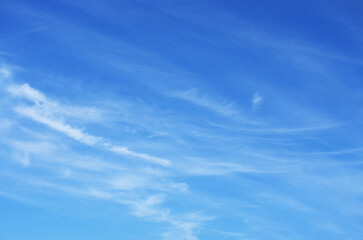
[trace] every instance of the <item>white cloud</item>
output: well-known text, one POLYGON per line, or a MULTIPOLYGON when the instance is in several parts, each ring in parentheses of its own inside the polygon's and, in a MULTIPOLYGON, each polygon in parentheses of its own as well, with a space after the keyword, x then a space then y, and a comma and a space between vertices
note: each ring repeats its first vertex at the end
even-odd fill
POLYGON ((171 96, 178 98, 188 101, 200 106, 204 107, 217 113, 224 116, 233 117, 240 117, 241 113, 235 107, 233 103, 229 103, 224 100, 220 100, 214 99, 206 95, 200 95, 198 89, 194 88, 191 89, 183 92, 176 92, 171 96))
POLYGON ((29 154, 46 155, 51 153, 55 151, 57 147, 54 145, 48 142, 43 141, 39 142, 40 141, 20 141, 16 140, 8 139, 7 142, 10 146, 18 151, 23 152, 29 154))
POLYGON ((57 116, 70 117, 80 119, 84 119, 88 121, 100 119, 102 114, 97 110, 95 108, 87 107, 72 106, 59 104, 58 102, 48 99, 44 94, 37 90, 31 87, 27 83, 20 85, 10 85, 7 89, 8 92, 15 96, 27 99, 35 103, 35 107, 44 114, 53 116, 57 116))
POLYGON ((191 163, 192 167, 188 166, 188 164, 185 164, 184 169, 185 172, 189 174, 196 175, 221 175, 240 172, 238 173, 265 173, 267 172, 260 169, 257 169, 252 167, 239 164, 224 162, 211 162, 202 160, 202 161, 196 159, 191 163))
POLYGON ((29 154, 27 153, 26 152, 23 156, 18 158, 19 162, 24 166, 22 167, 28 167, 30 164, 29 154))
POLYGON ((142 153, 138 153, 130 150, 126 147, 116 146, 112 146, 111 145, 110 150, 119 154, 137 157, 148 161, 149 162, 164 166, 168 166, 170 165, 170 161, 168 160, 152 156, 142 153))
POLYGON ((44 104, 49 103, 44 95, 40 92, 33 88, 32 88, 27 84, 23 84, 21 85, 11 85, 7 88, 8 92, 14 95, 15 96, 26 98, 29 100, 33 101, 34 103, 39 104, 43 103, 44 104))
POLYGON ((37 108, 29 107, 16 107, 15 111, 36 121, 46 125, 49 127, 54 129, 65 134, 71 138, 85 144, 93 146, 102 142, 102 138, 96 137, 88 134, 76 128, 74 128, 62 122, 61 120, 57 119, 53 119, 49 117, 43 116, 46 115, 50 115, 45 112, 39 112, 37 108))
POLYGON ((224 231, 216 229, 206 229, 209 230, 218 234, 229 236, 243 238, 247 237, 246 236, 246 234, 240 233, 238 232, 224 231))
POLYGON ((181 192, 187 192, 189 188, 188 184, 184 183, 177 183, 171 182, 168 186, 168 188, 175 189, 181 192))
POLYGON ((13 124, 10 120, 6 119, 0 119, 0 131, 9 129, 10 128, 11 128, 13 124))
POLYGON ((143 176, 138 176, 134 174, 125 174, 121 176, 118 176, 110 181, 110 184, 114 189, 119 190, 130 190, 138 188, 144 187, 150 183, 150 181, 147 177, 143 176))
POLYGON ((130 206, 132 210, 134 215, 140 217, 149 218, 158 221, 168 221, 170 212, 168 209, 163 209, 159 206, 164 200, 165 196, 161 194, 158 194, 154 195, 150 195, 148 196, 144 199, 140 199, 136 200, 126 201, 126 204, 130 206))
POLYGON ((210 221, 214 219, 214 217, 206 216, 204 216, 198 213, 189 213, 184 216, 181 220, 173 220, 171 221, 174 227, 164 234, 163 237, 164 240, 198 240, 198 237, 196 236, 196 232, 200 227, 202 223, 206 221, 210 221))
POLYGON ((245 129, 245 131, 249 131, 251 132, 267 134, 276 133, 281 133, 281 134, 285 133, 287 134, 292 133, 307 132, 311 132, 315 131, 322 130, 339 127, 343 125, 341 123, 326 123, 328 124, 312 126, 296 128, 276 128, 256 129, 245 129))
POLYGON ((111 144, 110 141, 87 133, 79 129, 67 124, 61 119, 68 116, 64 116, 60 113, 67 112, 64 110, 59 110, 62 106, 53 101, 49 100, 45 95, 29 86, 27 83, 22 85, 12 85, 7 88, 8 92, 15 96, 23 97, 35 103, 35 106, 28 107, 20 106, 16 107, 15 111, 20 114, 30 118, 35 121, 39 122, 53 129, 65 134, 69 137, 86 145, 102 147, 108 150, 116 153, 141 159, 151 163, 166 166, 170 165, 170 161, 162 158, 160 158, 143 153, 139 153, 131 150, 124 146, 119 146, 111 144))
POLYGON ((255 108, 261 104, 262 104, 263 100, 263 98, 260 94, 256 92, 253 96, 252 99, 252 104, 253 108, 255 108))
POLYGON ((84 192, 84 194, 89 196, 98 198, 103 199, 110 199, 114 196, 112 194, 98 189, 92 189, 94 188, 90 189, 84 192))
POLYGON ((0 78, 5 78, 5 79, 10 77, 12 76, 12 72, 10 71, 11 70, 5 67, 0 67, 0 78))
POLYGON ((264 194, 259 195, 267 199, 271 202, 272 202, 281 206, 287 206, 291 208, 295 209, 299 211, 311 211, 311 208, 307 206, 303 203, 293 198, 286 196, 280 195, 264 194))
POLYGON ((67 168, 67 169, 62 170, 62 173, 63 177, 68 178, 70 178, 72 176, 73 172, 71 169, 67 168))

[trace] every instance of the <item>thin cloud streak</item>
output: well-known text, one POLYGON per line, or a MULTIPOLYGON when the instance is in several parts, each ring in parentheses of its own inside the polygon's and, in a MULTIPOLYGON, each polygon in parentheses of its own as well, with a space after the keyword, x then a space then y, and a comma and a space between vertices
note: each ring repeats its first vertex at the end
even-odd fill
POLYGON ((241 117, 241 113, 235 107, 233 103, 228 103, 225 101, 219 101, 210 97, 206 95, 202 95, 200 94, 198 89, 194 88, 190 89, 190 90, 182 92, 174 92, 173 97, 182 99, 206 108, 223 116, 232 117, 241 117))
POLYGON ((31 107, 18 107, 14 109, 16 110, 15 111, 20 114, 30 118, 36 121, 46 125, 49 127, 54 129, 65 134, 69 137, 74 139, 75 140, 87 145, 94 146, 103 142, 101 138, 90 135, 78 129, 74 128, 69 125, 66 124, 59 120, 52 119, 48 117, 46 117, 36 109, 31 107))
MULTIPOLYGON (((156 222, 168 223, 171 227, 165 234, 155 238, 167 240, 196 240, 199 231, 206 239, 204 223, 214 218, 185 214, 186 209, 203 209, 216 215, 221 221, 215 225, 224 238, 260 239, 303 238, 310 239, 317 235, 324 239, 338 237, 355 239, 361 228, 357 220, 361 214, 361 166, 351 166, 355 159, 360 159, 361 148, 342 150, 348 146, 360 146, 359 137, 360 127, 340 128, 349 117, 341 113, 339 106, 357 113, 354 96, 359 90, 359 81, 353 82, 351 76, 360 75, 359 69, 348 71, 363 62, 345 55, 334 55, 349 49, 334 49, 329 39, 315 38, 325 44, 320 46, 311 44, 294 29, 289 30, 293 22, 275 29, 273 20, 265 27, 261 18, 255 24, 249 14, 234 18, 231 11, 221 15, 227 8, 210 9, 212 14, 196 14, 202 7, 172 5, 162 1, 146 11, 121 4, 127 13, 122 20, 113 18, 118 11, 117 4, 76 4, 91 22, 82 21, 49 5, 39 8, 37 4, 27 5, 6 3, 4 7, 11 16, 26 16, 25 28, 34 29, 32 22, 40 23, 57 22, 56 26, 41 33, 34 32, 32 42, 43 46, 51 41, 51 46, 61 46, 63 54, 58 54, 58 50, 32 53, 45 59, 56 56, 53 63, 60 67, 54 70, 41 61, 32 63, 35 68, 46 75, 49 70, 56 76, 77 76, 77 83, 87 87, 80 89, 68 80, 47 82, 30 75, 32 87, 42 80, 42 85, 52 88, 54 96, 70 100, 68 92, 60 90, 56 84, 63 84, 61 88, 91 93, 95 88, 111 98, 117 107, 112 108, 109 100, 93 96, 92 102, 96 107, 75 106, 54 101, 27 84, 8 86, 8 92, 27 101, 4 97, 9 103, 0 119, 12 123, 0 126, 1 134, 8 135, 0 140, 3 145, 4 171, 15 171, 20 173, 16 182, 23 184, 32 176, 40 181, 29 182, 29 190, 37 194, 48 187, 47 193, 59 197, 66 192, 74 199, 84 198, 106 203, 116 202, 128 207, 134 216, 156 222), (164 29, 161 40, 174 39, 172 53, 182 52, 189 58, 187 65, 170 53, 163 43, 159 49, 153 26, 164 29), (153 20, 153 24, 121 39, 119 34, 112 34, 112 29, 128 30, 143 22, 140 16, 153 20), (24 133, 19 127, 41 132, 48 127, 76 141, 62 141, 51 131, 45 131, 49 138, 43 138, 24 133), (226 83, 224 93, 233 89, 235 100, 216 89, 206 92, 189 86, 203 86, 206 82, 211 83, 210 88, 226 83), (335 108, 311 101, 312 97, 329 100, 333 96, 343 100, 335 108), (122 102, 118 95, 123 92, 112 89, 127 85, 127 92, 133 98, 122 102), (79 74, 63 67, 63 63, 80 66, 75 70, 90 69, 79 74), (148 151, 175 157, 174 161, 147 154, 148 151), (210 31, 192 31, 183 26, 191 23, 196 30, 210 26, 210 31), (330 228, 323 231, 316 223, 332 223, 330 228), (119 161, 119 155, 125 156, 142 161, 119 161), (328 235, 335 230, 339 227, 341 236, 328 235), (301 39, 283 39, 286 33, 301 39), (165 92, 172 89, 191 89, 186 91, 165 92), (259 206, 251 211, 242 205, 259 206), (102 29, 91 24, 101 21, 102 29), (344 82, 345 89, 334 84, 344 82), (195 111, 203 121, 196 121, 195 111), (249 120, 259 124, 244 125, 249 120), (200 28, 200 21, 209 22, 200 28), (103 117, 114 116, 111 122, 103 117), (90 147, 80 148, 78 142, 90 147), (342 120, 337 123, 331 116, 342 120), (192 160, 186 156, 199 156, 192 160), (177 12, 169 23, 168 18, 177 12), (193 64, 189 75, 188 65, 193 64), (160 97, 161 92, 170 98, 160 97), (123 132, 110 131, 122 128, 123 132), (195 62, 201 58, 209 61, 195 62), (99 81, 107 76, 109 81, 99 81), (96 120, 100 125, 90 125, 96 120), (137 41, 139 33, 143 40, 137 41), (55 146, 46 145, 47 140, 55 146), (224 226, 232 232, 223 231, 224 226), (215 205, 210 204, 215 197, 215 205), (266 29, 265 33, 256 30, 266 29), (340 93, 349 90, 346 95, 340 93), (322 88, 321 81, 326 81, 322 88)), ((0 72, 0 82, 2 86, 14 75, 5 67, 0 72)), ((14 49, 16 55, 31 58, 20 49, 14 49)), ((71 10, 75 5, 69 1, 61 1, 71 10)), ((15 37, 12 45, 24 46, 15 37)), ((318 32, 310 28, 302 34, 318 32)), ((350 40, 342 36, 333 41, 350 40)), ((11 186, 16 181, 4 180, 11 186)), ((16 185, 11 191, 19 191, 16 185)), ((272 4, 268 10, 274 11, 272 4)))
POLYGON ((42 93, 32 88, 27 83, 22 85, 12 85, 7 88, 9 93, 13 94, 14 96, 23 97, 35 103, 35 106, 29 107, 16 107, 15 111, 20 114, 30 118, 64 134, 73 139, 89 146, 101 146, 108 150, 119 154, 138 158, 151 163, 163 166, 169 166, 171 161, 153 156, 147 154, 135 152, 128 149, 127 147, 114 145, 107 140, 100 137, 94 136, 71 126, 65 123, 60 119, 57 119, 54 115, 53 108, 59 104, 53 104, 53 102, 48 100, 42 93))
MULTIPOLYGON (((240 164, 224 162, 211 162, 194 160, 191 164, 194 166, 190 167, 185 167, 184 171, 188 174, 195 175, 207 176, 210 175, 224 175, 234 173, 260 174, 273 173, 273 171, 269 170, 269 171, 256 168, 253 167, 240 164)), ((187 165, 189 164, 184 163, 187 165)))

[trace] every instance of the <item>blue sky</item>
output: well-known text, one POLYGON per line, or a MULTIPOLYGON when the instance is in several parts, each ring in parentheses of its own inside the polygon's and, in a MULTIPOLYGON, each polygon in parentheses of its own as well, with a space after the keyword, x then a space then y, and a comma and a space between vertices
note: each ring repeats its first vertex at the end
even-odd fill
POLYGON ((55 0, 49 1, 1 0, 0 8, 0 239, 8 240, 29 239, 49 239, 202 240, 206 239, 277 240, 291 239, 298 240, 360 240, 363 232, 363 125, 363 47, 363 4, 359 1, 270 1, 266 0, 250 1, 115 1, 55 0))

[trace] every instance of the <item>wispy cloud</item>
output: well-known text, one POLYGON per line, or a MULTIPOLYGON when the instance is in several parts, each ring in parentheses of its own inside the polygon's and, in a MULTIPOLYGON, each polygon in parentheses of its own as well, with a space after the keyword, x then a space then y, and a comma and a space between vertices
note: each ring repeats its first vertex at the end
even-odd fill
POLYGON ((41 92, 29 86, 30 85, 26 83, 21 85, 11 85, 7 87, 7 91, 13 95, 19 97, 29 100, 35 104, 34 108, 38 110, 43 112, 43 114, 47 114, 53 116, 64 117, 68 117, 80 119, 86 119, 89 121, 100 118, 101 116, 101 112, 92 107, 86 107, 72 106, 59 103, 48 98, 41 92))
MULTIPOLYGON (((182 193, 188 191, 188 184, 175 182, 165 177, 156 170, 152 170, 126 167, 122 165, 88 158, 81 159, 77 157, 70 160, 66 157, 60 157, 59 154, 62 150, 52 143, 46 142, 30 142, 15 140, 10 140, 9 146, 24 154, 18 154, 17 161, 25 167, 45 167, 59 172, 59 178, 69 179, 76 183, 70 186, 66 183, 53 183, 47 180, 28 180, 29 184, 33 184, 43 187, 60 190, 73 195, 83 196, 121 203, 129 207, 135 216, 155 221, 165 222, 171 225, 170 230, 164 235, 164 239, 174 239, 178 236, 184 239, 197 239, 195 231, 205 219, 199 219, 179 216, 171 213, 169 209, 162 206, 166 197, 162 194, 150 195, 144 192, 157 191, 166 193, 177 192, 182 193), (100 176, 91 174, 95 171, 99 172, 100 176), (30 158, 34 159, 33 165, 30 158), (82 186, 87 182, 87 187, 82 186), (123 192, 129 192, 125 196, 123 192), (179 232, 176 237, 175 232, 179 232), (53 155, 52 159, 48 158, 53 155)), ((171 161, 146 154, 133 151, 126 147, 113 144, 110 140, 103 137, 97 137, 66 123, 67 117, 76 115, 62 114, 67 106, 50 99, 42 93, 26 84, 21 85, 11 85, 6 90, 13 96, 29 100, 32 105, 23 102, 15 107, 15 112, 51 128, 85 145, 98 148, 121 155, 128 156, 161 166, 169 166, 171 161)))
MULTIPOLYGON (((65 177, 72 180, 72 184, 66 181, 62 181, 56 180, 54 175, 50 178, 45 176, 41 179, 29 175, 26 177, 19 175, 9 173, 5 173, 6 177, 11 177, 13 180, 22 182, 30 185, 63 192, 72 196, 90 198, 119 203, 129 207, 134 216, 156 222, 164 222, 170 225, 168 233, 164 235, 164 239, 172 240, 175 232, 179 233, 178 237, 185 239, 197 239, 195 232, 200 225, 200 223, 211 219, 210 217, 206 218, 199 214, 189 214, 185 216, 173 213, 170 209, 164 206, 166 196, 165 193, 174 192, 183 192, 186 188, 185 184, 170 182, 154 171, 139 170, 136 168, 128 168, 122 169, 122 165, 116 165, 110 164, 104 161, 96 161, 87 159, 81 160, 74 158, 70 161, 66 160, 59 160, 55 157, 48 163, 47 168, 58 169, 62 175, 60 177, 65 177), (97 176, 88 170, 93 170, 92 163, 96 164, 95 168, 102 174, 97 176), (160 194, 148 194, 156 191, 160 192, 160 194), (60 169, 56 162, 61 163, 62 168, 60 169), (87 170, 81 174, 78 169, 87 170), (114 171, 120 169, 115 173, 114 171)), ((16 148, 21 148, 25 151, 29 148, 31 143, 24 143, 14 142, 16 148)), ((39 161, 39 152, 32 150, 35 161, 39 161)), ((53 150, 50 154, 45 154, 44 158, 48 158, 52 155, 57 154, 57 150, 53 150)), ((4 174, 0 171, 0 177, 4 174)))
POLYGON ((268 200, 274 204, 277 204, 287 206, 293 209, 300 211, 311 211, 312 209, 310 207, 303 203, 299 201, 288 196, 284 196, 280 194, 279 195, 275 194, 261 194, 262 197, 268 200))
POLYGON ((29 107, 18 107, 14 110, 18 113, 28 117, 32 119, 48 126, 56 130, 65 134, 73 139, 85 144, 93 146, 97 144, 101 144, 103 142, 102 138, 96 137, 88 134, 79 129, 75 128, 72 127, 59 120, 48 117, 45 115, 50 115, 46 113, 48 112, 41 112, 35 108, 29 107))
POLYGON ((184 171, 188 174, 195 175, 206 175, 204 176, 213 175, 224 175, 232 173, 242 173, 257 174, 272 173, 272 170, 264 170, 260 168, 245 165, 241 164, 224 162, 211 161, 207 161, 200 159, 196 158, 192 158, 190 163, 184 162, 184 168, 183 166, 184 171), (189 164, 192 165, 193 166, 189 166, 189 164))
POLYGON ((214 218, 209 216, 205 216, 198 213, 190 213, 183 216, 176 216, 172 215, 169 209, 164 209, 159 206, 163 202, 164 196, 160 195, 152 195, 144 199, 136 201, 132 201, 130 205, 133 210, 135 215, 142 217, 150 218, 155 221, 161 221, 170 223, 173 227, 163 234, 163 240, 174 240, 178 239, 183 240, 197 240, 198 238, 196 235, 195 231, 200 228, 200 227, 203 222, 213 220, 214 218))
POLYGON ((252 103, 252 108, 253 110, 258 108, 259 105, 262 104, 263 100, 263 98, 260 94, 256 92, 253 96, 251 101, 252 103))
POLYGON ((0 78, 7 78, 11 77, 12 73, 8 68, 4 67, 0 67, 0 78))
POLYGON ((194 88, 191 89, 186 91, 180 92, 175 92, 171 95, 174 97, 182 99, 203 107, 206 108, 223 116, 232 117, 241 117, 241 112, 237 109, 233 103, 227 101, 222 99, 218 99, 218 100, 209 96, 205 94, 200 94, 198 89, 194 88))
MULTIPOLYGON (((166 159, 164 159, 146 154, 142 153, 135 152, 130 150, 126 147, 116 146, 111 146, 110 149, 112 151, 118 153, 122 155, 126 155, 143 159, 152 163, 159 164, 159 165, 166 166, 170 165, 170 161, 166 159)), ((105 145, 108 146, 108 144, 105 145)))
POLYGON ((16 112, 48 126, 49 127, 65 134, 69 137, 84 144, 91 146, 98 146, 119 154, 138 158, 156 164, 166 166, 170 165, 170 161, 168 160, 152 156, 147 154, 135 152, 128 149, 127 147, 114 145, 108 140, 104 139, 101 137, 94 136, 85 132, 80 129, 73 127, 67 124, 57 116, 66 111, 60 110, 59 112, 60 105, 53 101, 48 100, 46 96, 40 92, 34 89, 27 84, 22 85, 12 85, 7 88, 9 93, 13 94, 14 96, 23 97, 33 102, 36 105, 28 107, 21 106, 15 107, 16 112))
POLYGON ((203 228, 214 233, 223 235, 235 237, 242 238, 246 236, 246 234, 240 233, 238 232, 224 231, 212 228, 203 228))
POLYGON ((279 128, 261 129, 255 129, 250 131, 256 132, 267 133, 287 133, 285 134, 292 133, 307 132, 311 132, 335 128, 342 126, 344 124, 338 123, 330 123, 332 124, 321 125, 304 127, 296 128, 279 128))
MULTIPOLYGON (((256 10, 257 5, 245 2, 221 7, 211 3, 205 12, 203 3, 176 4, 171 1, 159 1, 152 7, 142 4, 104 3, 63 0, 57 4, 41 4, 15 0, 5 2, 2 6, 6 12, 5 36, 1 49, 14 54, 0 52, 0 56, 32 66, 17 75, 14 66, 0 63, 0 195, 15 199, 17 195, 46 201, 49 195, 55 202, 63 198, 95 204, 101 212, 111 206, 125 208, 140 221, 153 222, 151 231, 166 228, 154 239, 175 240, 197 240, 200 231, 200 238, 251 239, 313 239, 318 235, 320 239, 358 239, 363 228, 358 220, 362 215, 361 131, 361 61, 359 39, 355 40, 334 21, 320 12, 298 26, 294 23, 311 15, 311 5, 297 4, 297 11, 277 19, 269 13, 257 17, 242 12, 256 10), (35 47, 23 49, 29 41, 35 47), (83 18, 69 12, 82 12, 83 18), (322 25, 328 32, 318 31, 322 25), (44 86, 41 92, 34 86, 44 86), (151 21, 147 28, 140 27, 151 21)), ((276 13, 284 6, 277 2, 257 7, 276 13)), ((138 238, 145 239, 134 230, 129 230, 138 238)), ((51 209, 58 207, 64 202, 56 202, 51 209)), ((354 35, 362 35, 357 27, 354 35)))

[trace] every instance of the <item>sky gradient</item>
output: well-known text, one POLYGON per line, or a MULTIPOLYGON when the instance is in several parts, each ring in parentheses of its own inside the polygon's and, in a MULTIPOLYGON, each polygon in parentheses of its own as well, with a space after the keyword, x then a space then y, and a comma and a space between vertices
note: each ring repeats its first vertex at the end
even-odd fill
POLYGON ((0 240, 62 240, 66 239, 153 240, 363 240, 363 32, 363 3, 359 1, 310 1, 259 0, 255 1, 210 1, 72 0, 1 0, 0 8, 0 240))

